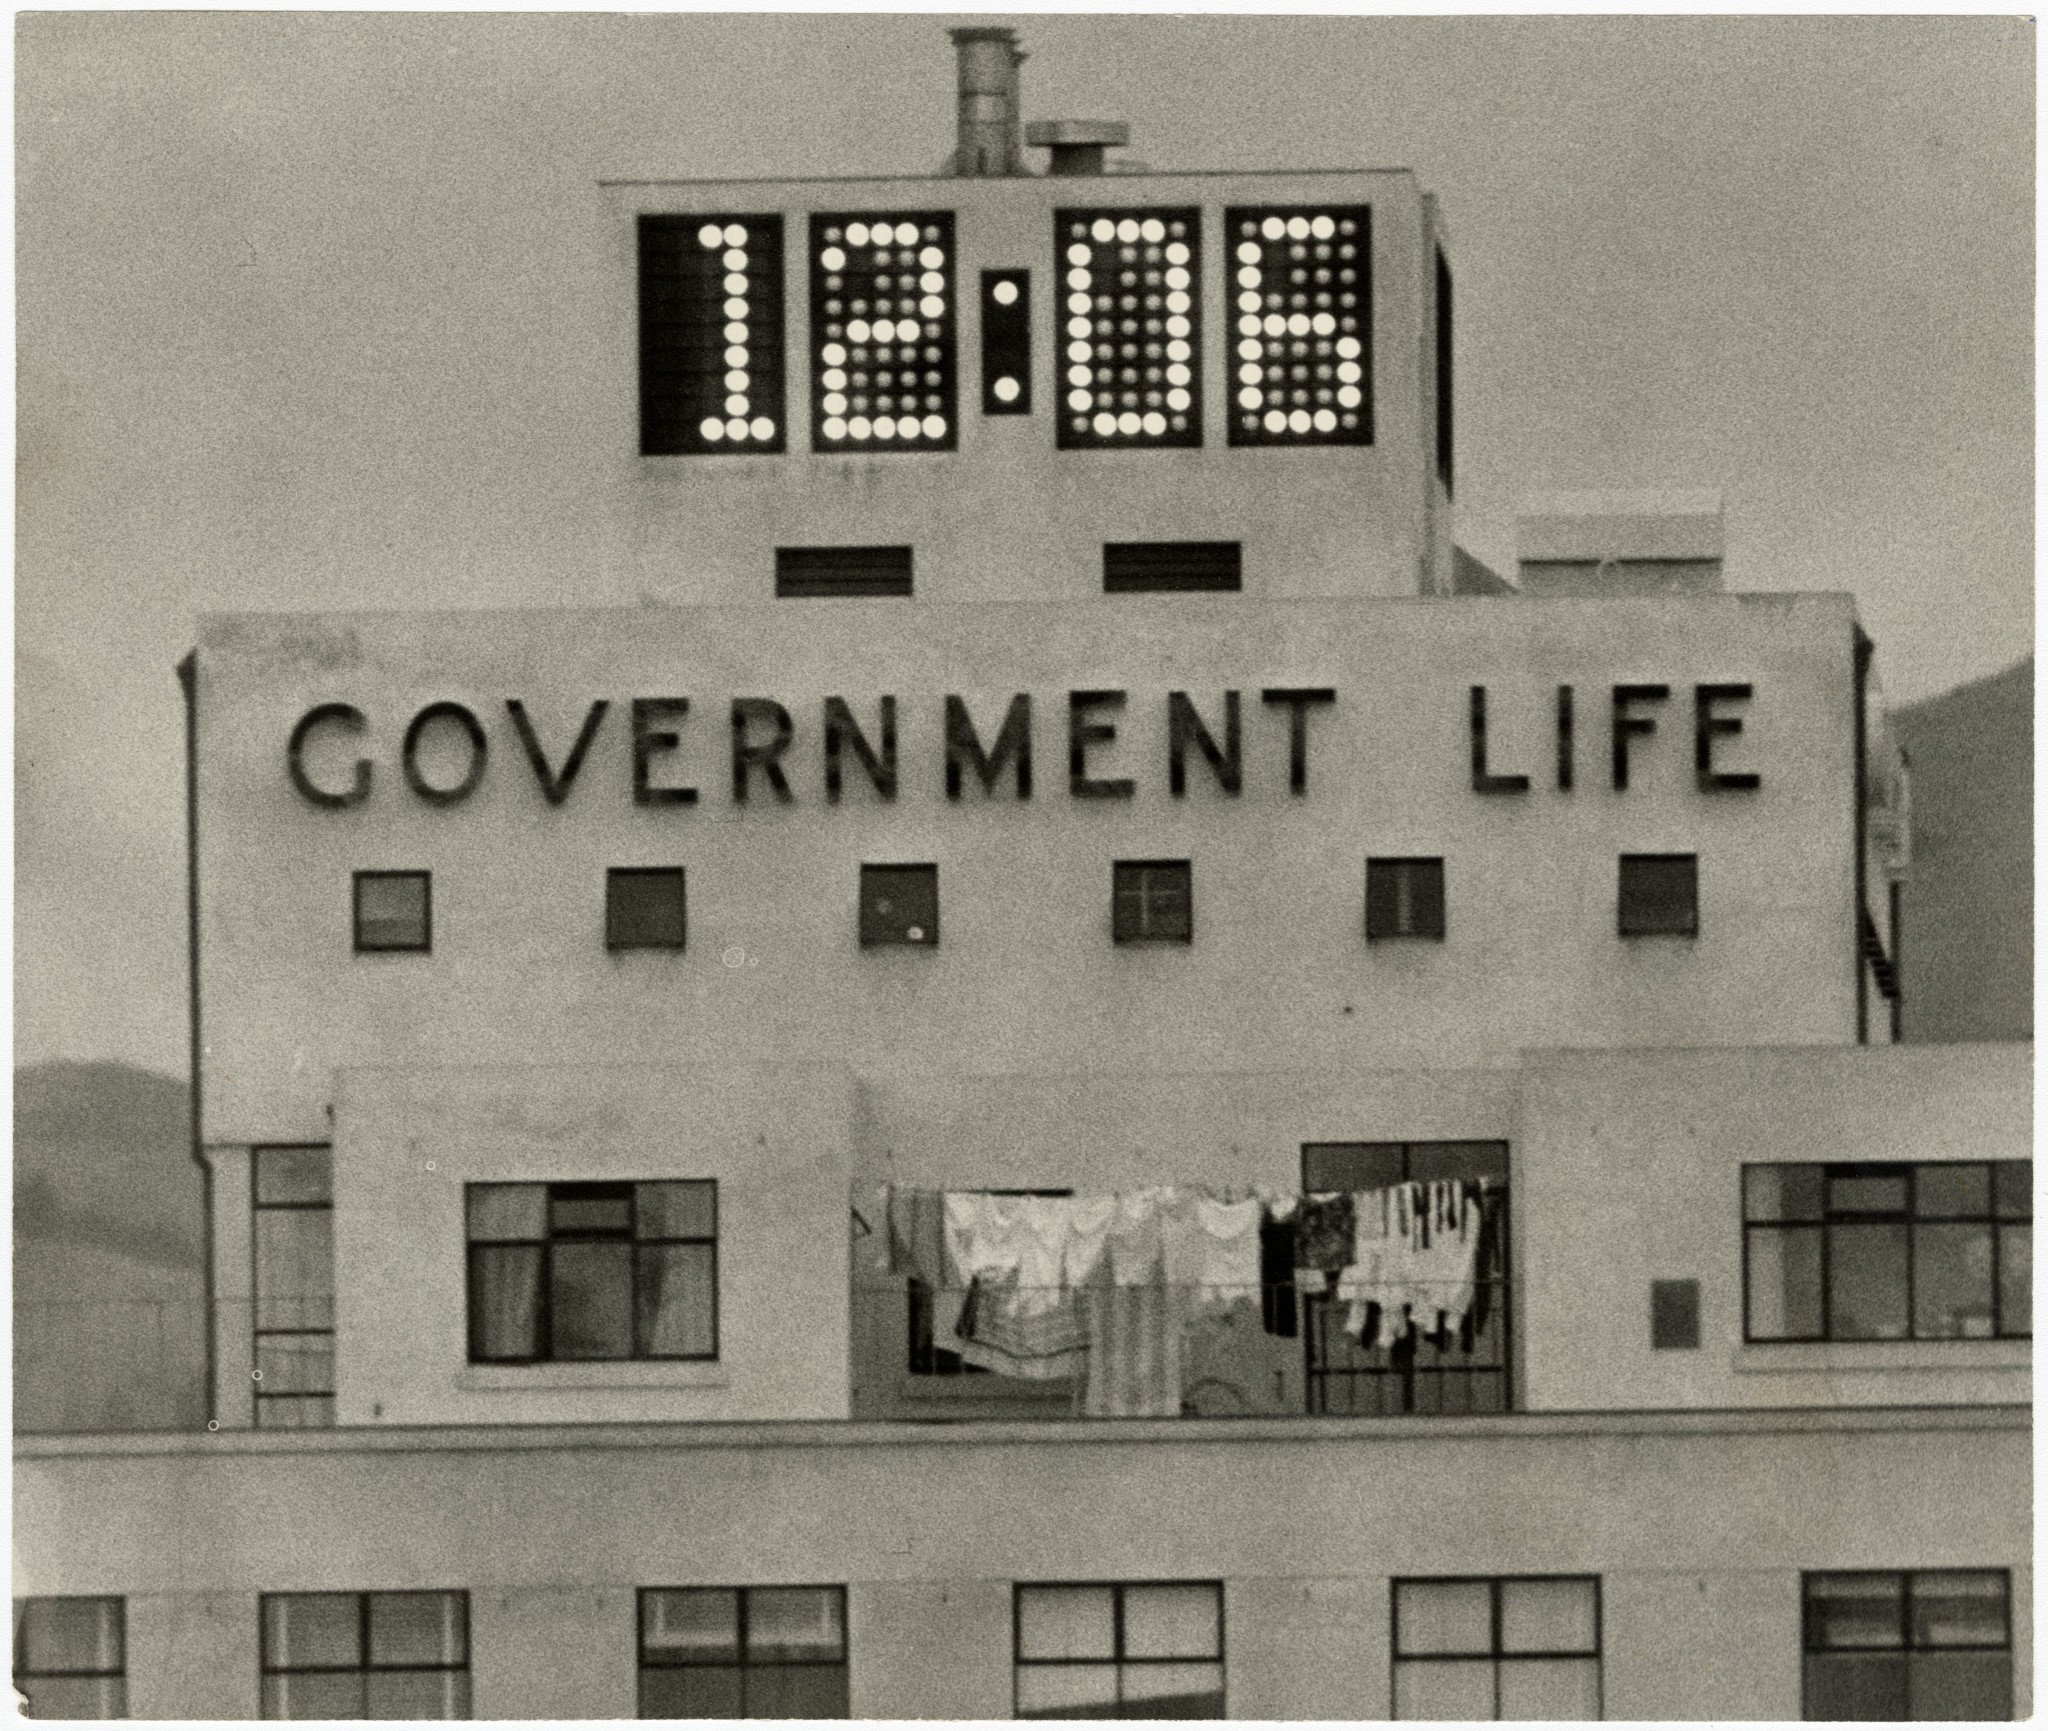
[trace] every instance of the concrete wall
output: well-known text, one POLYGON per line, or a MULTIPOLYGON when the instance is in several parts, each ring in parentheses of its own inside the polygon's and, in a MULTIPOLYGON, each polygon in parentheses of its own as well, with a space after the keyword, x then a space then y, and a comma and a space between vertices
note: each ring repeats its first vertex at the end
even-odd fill
POLYGON ((199 653, 204 1133, 216 1143, 325 1139, 335 1068, 384 1064, 750 1063, 791 1054, 877 1071, 1372 1069, 1508 1062, 1527 1044, 1830 1044, 1854 1039, 1846 599, 1740 596, 1646 603, 1251 603, 1234 598, 1122 597, 1048 607, 931 608, 888 602, 554 614, 244 617, 209 620, 199 653), (1035 795, 944 798, 943 695, 965 695, 986 741, 1015 691, 1034 695, 1035 795), (405 789, 398 744, 412 715, 437 699, 469 704, 489 732, 489 769, 465 803, 432 807, 405 789), (601 936, 606 866, 683 863, 691 891, 688 953, 606 953, 601 936), (1617 854, 1693 850, 1702 857, 1700 938, 1620 940, 1614 931, 1617 854), (935 950, 861 951, 856 942, 857 867, 877 859, 939 864, 942 944, 935 950), (1367 855, 1443 854, 1450 905, 1445 943, 1364 943, 1361 897, 1367 855), (1109 937, 1112 860, 1192 858, 1196 936, 1190 946, 1116 947, 1109 937), (434 872, 433 955, 351 954, 350 871, 399 866, 434 872), (882 803, 850 762, 844 803, 823 803, 821 698, 845 694, 872 735, 882 692, 898 694, 901 796, 882 803), (1166 791, 1166 692, 1186 688, 1216 728, 1225 688, 1243 691, 1244 792, 1225 797, 1195 753, 1184 799, 1166 791), (798 729, 787 762, 795 803, 731 799, 729 698, 776 696, 798 729), (1753 683, 1742 736, 1719 743, 1722 763, 1762 774, 1758 792, 1705 794, 1694 785, 1689 686, 1724 679, 1753 683), (346 787, 359 751, 376 764, 369 800, 349 810, 318 810, 292 791, 284 745, 300 714, 325 700, 358 704, 371 723, 361 740, 324 728, 307 757, 321 785, 346 787), (693 706, 654 780, 699 788, 695 806, 634 804, 629 699, 682 693, 693 706), (1115 743, 1092 748, 1088 773, 1136 780, 1133 799, 1075 799, 1066 785, 1068 691, 1127 689, 1115 743), (546 804, 505 714, 512 696, 525 702, 557 767, 593 698, 614 705, 566 802, 546 804), (1622 792, 1609 785, 1607 688, 1646 679, 1672 686, 1622 792), (1288 719, 1257 696, 1267 686, 1334 686, 1338 701, 1311 719, 1306 793, 1288 791, 1288 719), (1491 770, 1531 775, 1528 794, 1489 797, 1471 788, 1468 689, 1488 687, 1491 770), (1555 788, 1553 713, 1558 683, 1579 690, 1576 788, 1555 788))
POLYGON ((1009 1427, 741 1427, 736 1430, 433 1432, 25 1443, 17 1459, 15 1592, 131 1594, 131 1687, 137 1715, 247 1717, 253 1709, 259 1591, 467 1587, 477 1717, 629 1717, 633 1709, 633 1589, 646 1585, 847 1582, 854 1712, 867 1717, 1006 1718, 1011 1684, 1010 1585, 1016 1581, 1223 1579, 1229 1711, 1236 1718, 1380 1719, 1389 1713, 1387 1582, 1398 1575, 1594 1572, 1603 1578, 1605 1708, 1610 1718, 1797 1718, 1799 1711, 1799 1572, 1819 1568, 2007 1567, 2014 1570, 2016 1711, 2030 1712, 2030 1438, 2024 1414, 1958 1412, 1674 1418, 1009 1427))
POLYGON ((1433 288, 1419 189, 1410 173, 1400 172, 895 181, 630 183, 614 186, 613 296, 596 314, 604 323, 623 510, 634 528, 641 593, 663 602, 746 602, 772 597, 776 545, 913 544, 918 595, 949 601, 1074 600, 1101 595, 1104 541, 1237 540, 1244 544, 1245 592, 1256 597, 1425 594, 1432 550, 1426 515, 1433 383, 1419 341, 1433 288), (762 213, 783 212, 789 448, 787 455, 639 457, 635 219, 643 212, 762 213), (810 454, 808 213, 919 209, 955 212, 960 447, 954 453, 810 454), (1203 448, 1099 452, 1057 450, 1054 421, 1066 394, 1064 265, 1053 250, 1056 208, 1202 206, 1203 448), (1230 204, 1371 206, 1374 442, 1368 446, 1231 449, 1223 417, 1236 392, 1236 316, 1223 213, 1230 204), (979 272, 1002 267, 1032 271, 1033 414, 984 418, 980 408, 979 272))
POLYGON ((846 1417, 848 1127, 852 1121, 850 1077, 836 1070, 793 1065, 717 1071, 679 1062, 658 1072, 601 1070, 350 1071, 341 1078, 335 1116, 336 1388, 340 1424, 846 1417), (463 1195, 467 1182, 711 1178, 718 1182, 718 1356, 716 1361, 473 1366, 467 1359, 463 1195))
POLYGON ((1523 1402, 1529 1410, 2026 1402, 2031 1398, 2031 1342, 2015 1340, 1744 1345, 1741 1167, 1745 1161, 1901 1161, 2030 1159, 2032 1048, 2018 1045, 1915 1049, 1530 1053, 1515 1128, 1513 1201, 1527 1371, 1523 1402), (1702 1347, 1697 1351, 1651 1350, 1648 1286, 1659 1277, 1700 1280, 1702 1347))

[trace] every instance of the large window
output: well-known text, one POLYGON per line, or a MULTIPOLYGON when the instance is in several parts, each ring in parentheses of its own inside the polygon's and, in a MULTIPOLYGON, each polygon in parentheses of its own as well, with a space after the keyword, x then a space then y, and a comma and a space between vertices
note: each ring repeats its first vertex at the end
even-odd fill
POLYGON ((649 215, 638 220, 641 419, 641 451, 648 455, 779 452, 785 449, 782 221, 780 215, 649 215))
POLYGON ((1228 426, 1231 445, 1367 444, 1372 441, 1370 214, 1365 206, 1303 207, 1234 207, 1225 213, 1230 303, 1236 315, 1228 426))
POLYGON ((56 1719, 102 1719, 126 1717, 124 1600, 119 1597, 39 1597, 15 1601, 14 1686, 26 1699, 25 1717, 56 1719))
POLYGON ((955 262, 951 211, 900 211, 891 213, 817 214, 811 217, 811 291, 813 447, 820 451, 952 450, 957 443, 955 262))
POLYGON ((1015 1589, 1015 1715, 1021 1719, 1222 1719, 1225 1705, 1222 1587, 1214 1581, 1131 1584, 1021 1585, 1015 1589))
POLYGON ((717 1209, 715 1181, 470 1184, 466 1189, 470 1357, 473 1362, 515 1363, 643 1359, 711 1359, 717 1356, 717 1209))
POLYGON ((1600 1584, 1597 1577, 1508 1577, 1395 1580, 1393 1586, 1394 1649, 1393 1718, 1401 1720, 1598 1720, 1602 1715, 1600 1584))
POLYGON ((670 1719, 843 1719, 849 1717, 845 1589, 839 1586, 642 1589, 639 1598, 639 1717, 670 1719))
POLYGON ((324 1145, 257 1146, 252 1153, 255 1365, 254 1415, 257 1428, 316 1428, 334 1424, 334 1295, 331 1149, 324 1145))
POLYGON ((470 1692, 467 1594, 460 1591, 273 1593, 261 1599, 262 1715, 267 1719, 467 1719, 470 1715, 470 1692))
POLYGON ((2031 1161, 1902 1164, 1764 1164, 1744 1166, 1745 1338, 1755 1341, 1947 1340, 2028 1337, 2031 1332, 2031 1161))
POLYGON ((2000 1720, 2013 1716, 2009 1575, 2001 1569, 1813 1573, 1803 1577, 1803 1716, 1809 1720, 2000 1720))
POLYGON ((1063 450, 1201 445, 1202 384, 1199 208, 1165 209, 1063 209, 1055 212, 1055 238, 1065 331, 1056 443, 1063 450))

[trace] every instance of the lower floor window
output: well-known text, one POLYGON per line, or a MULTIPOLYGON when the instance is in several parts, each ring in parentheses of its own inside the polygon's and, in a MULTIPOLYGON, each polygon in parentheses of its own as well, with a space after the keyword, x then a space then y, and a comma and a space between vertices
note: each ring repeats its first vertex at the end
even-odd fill
POLYGON ((1393 1584, 1394 1645, 1393 1718, 1401 1720, 1596 1720, 1602 1716, 1599 1578, 1595 1577, 1397 1579, 1393 1584))
POLYGON ((26 1700, 25 1717, 59 1719, 101 1719, 126 1717, 124 1599, 117 1597, 39 1597, 15 1601, 14 1686, 26 1700))
POLYGON ((465 1719, 471 1716, 467 1593, 458 1591, 271 1594, 261 1601, 262 1715, 267 1719, 465 1719))
POLYGON ((843 1719, 849 1717, 845 1589, 841 1586, 642 1589, 639 1596, 639 1717, 667 1719, 843 1719))
POLYGON ((2009 1575, 2002 1569, 1810 1573, 1803 1578, 1803 1716, 1809 1720, 2000 1720, 2012 1715, 2009 1575))
POLYGON ((1015 1714, 1020 1719, 1118 1718, 1147 1720, 1224 1718, 1222 1585, 1216 1581, 1127 1584, 1021 1585, 1015 1589, 1015 1714))

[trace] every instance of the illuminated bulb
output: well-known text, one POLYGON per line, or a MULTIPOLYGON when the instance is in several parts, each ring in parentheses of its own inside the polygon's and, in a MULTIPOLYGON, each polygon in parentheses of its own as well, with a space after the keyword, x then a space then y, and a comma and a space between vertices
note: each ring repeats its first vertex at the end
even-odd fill
POLYGON ((1111 219, 1099 218, 1092 225, 1090 231, 1093 239, 1098 242, 1110 242, 1116 238, 1117 230, 1116 225, 1111 219))
POLYGON ((1336 350, 1339 355, 1346 358, 1355 358, 1361 354, 1361 346, 1357 338, 1348 335, 1339 338, 1336 344, 1336 350))
POLYGON ((886 440, 893 438, 897 429, 893 417, 883 416, 877 418, 873 424, 873 431, 876 438, 886 440))
POLYGON ((726 348, 724 355, 725 364, 730 368, 743 368, 748 364, 749 352, 743 344, 726 348))
POLYGON ((1166 429, 1165 416, 1155 411, 1146 413, 1143 419, 1143 431, 1155 437, 1162 435, 1166 429))
POLYGON ((993 385, 993 393, 999 401, 1006 403, 1015 401, 1021 393, 1021 386, 1017 379, 1007 375, 998 378, 993 385))
POLYGON ((1092 404, 1092 395, 1088 390, 1077 389, 1070 391, 1067 400, 1069 408, 1076 411, 1086 411, 1092 404))
POLYGON ((1092 273, 1082 268, 1075 268, 1067 273, 1067 285, 1071 290, 1088 290, 1092 285, 1092 273))
POLYGON ((1269 216, 1262 221, 1260 233, 1268 240, 1278 240, 1284 238, 1286 226, 1284 220, 1276 216, 1269 216))
POLYGON ((1094 418, 1092 424, 1098 436, 1109 436, 1114 434, 1117 429, 1117 421, 1114 415, 1107 413, 1099 413, 1094 418))
POLYGON ((849 225, 846 235, 848 243, 856 248, 868 245, 870 231, 865 223, 856 222, 849 225))
POLYGON ((1169 336, 1175 338, 1187 338, 1191 333, 1191 323, 1185 316, 1172 316, 1166 320, 1166 329, 1169 336))
POLYGON ((940 296, 926 296, 919 303, 919 310, 926 319, 937 319, 943 315, 945 308, 945 301, 940 296))
POLYGON ((724 316, 729 320, 739 321, 747 318, 749 310, 748 302, 744 299, 735 297, 725 301, 723 307, 724 316))
POLYGON ((754 419, 750 426, 751 433, 756 440, 767 441, 773 438, 775 430, 773 421, 765 417, 754 419))
POLYGON ((1068 248, 1066 256, 1069 264, 1084 266, 1088 264, 1092 256, 1092 249, 1084 244, 1075 244, 1068 248))
POLYGON ((1164 223, 1155 218, 1142 221, 1140 233, 1147 243, 1157 244, 1163 241, 1165 237, 1164 223))
POLYGON ((919 340, 922 333, 919 324, 914 320, 900 320, 896 322, 897 341, 905 343, 913 343, 919 340))
MULTIPOLYGON (((749 399, 745 395, 734 393, 725 399, 725 410, 728 417, 744 417, 749 413, 750 407, 749 399)), ((733 437, 744 437, 743 433, 733 433, 733 437)), ((728 432, 733 431, 729 423, 728 432)))
POLYGON ((1334 431, 1337 424, 1337 418, 1334 412, 1326 408, 1315 411, 1314 424, 1316 431, 1327 433, 1334 431))
POLYGON ((1258 316, 1247 314, 1239 318, 1237 327, 1241 335, 1249 338, 1258 335, 1263 328, 1262 322, 1258 316))
POLYGON ((1282 314, 1271 314, 1264 317, 1262 329, 1267 336, 1280 336, 1286 334, 1287 320, 1282 314))
POLYGON ((1262 256, 1262 248, 1255 242, 1247 241, 1239 245, 1236 251, 1236 256, 1242 264, 1257 264, 1262 256))
POLYGON ((1260 295, 1254 290, 1245 290, 1239 294, 1237 302, 1240 311, 1244 313, 1256 312, 1262 303, 1260 295))
POLYGON ((1090 343, 1082 341, 1076 341, 1069 344, 1067 350, 1067 358, 1071 361, 1085 361, 1091 358, 1092 350, 1090 343))
POLYGON ((1284 411, 1275 409, 1267 412, 1264 417, 1264 425, 1267 431, 1277 433, 1286 431, 1287 417, 1284 411))
POLYGON ((1086 386, 1092 382, 1092 371, 1087 365, 1076 365, 1070 367, 1068 371, 1068 378, 1070 385, 1079 386, 1086 386))
POLYGON ((707 224, 698 231, 699 244, 707 249, 718 249, 724 242, 724 233, 720 226, 715 224, 707 224))
POLYGON ((843 269, 846 263, 846 254, 839 247, 827 247, 820 255, 819 263, 827 272, 837 272, 843 269))
POLYGON ((744 322, 726 324, 724 331, 724 338, 728 344, 745 344, 748 339, 748 327, 744 322))
POLYGON ((1335 331, 1335 318, 1330 314, 1325 312, 1314 315, 1312 321, 1312 328, 1317 335, 1328 336, 1335 331))
POLYGON ((1289 429, 1298 435, 1311 431, 1312 419, 1308 411, 1296 408, 1288 418, 1289 429))
POLYGON ((1165 251, 1166 261, 1172 265, 1187 265, 1191 258, 1190 250, 1185 244, 1176 241, 1168 245, 1165 251))
POLYGON ((723 231, 723 239, 726 246, 736 248, 745 246, 747 238, 746 229, 740 224, 728 224, 723 231))
POLYGON ((824 397, 822 406, 828 416, 842 416, 848 406, 845 396, 835 391, 824 397))
POLYGON ((1241 288, 1256 289, 1262 281, 1262 272, 1254 266, 1247 265, 1238 270, 1236 280, 1241 288))
POLYGON ((880 344, 892 343, 896 336, 896 327, 893 321, 885 319, 874 322, 871 328, 874 341, 880 344))
POLYGON ((896 242, 900 246, 908 247, 916 244, 918 240, 918 229, 914 223, 901 223, 896 226, 895 233, 896 242))
POLYGON ((1362 394, 1358 387, 1350 385, 1340 386, 1338 393, 1339 406, 1349 409, 1358 407, 1362 401, 1362 394))
MULTIPOLYGON (((1140 237, 1140 226, 1136 220, 1127 218, 1117 224, 1115 230, 1115 238, 1126 244, 1135 243, 1140 237)), ((1128 430, 1136 431, 1135 427, 1128 430)))
POLYGON ((1238 401, 1241 406, 1248 409, 1257 409, 1263 400, 1262 394, 1259 389, 1249 386, 1240 390, 1238 394, 1238 401))
POLYGON ((821 357, 829 366, 839 367, 844 365, 847 357, 843 346, 837 343, 827 343, 821 352, 821 357))
POLYGON ((1362 379, 1362 369, 1357 362, 1346 361, 1338 363, 1337 374, 1340 381, 1347 384, 1356 384, 1362 379))
POLYGON ((994 284, 992 290, 992 298, 997 304, 1007 306, 1015 303, 1019 295, 1018 285, 1013 280, 1003 279, 994 284))
POLYGON ((823 432, 828 439, 835 441, 845 439, 847 432, 847 426, 844 420, 835 416, 826 420, 823 426, 823 432))
POLYGON ((1092 334, 1092 324, 1087 317, 1076 317, 1069 320, 1067 326, 1067 334, 1073 338, 1086 338, 1092 334))
POLYGON ((1260 382, 1263 376, 1263 368, 1255 363, 1248 363, 1240 366, 1238 375, 1242 383, 1249 384, 1256 384, 1260 382))
POLYGON ((919 255, 919 262, 925 269, 936 269, 943 265, 945 257, 944 252, 936 246, 926 246, 919 255))
POLYGON ((724 383, 729 393, 745 394, 749 388, 749 375, 743 370, 734 370, 725 374, 724 383))
MULTIPOLYGON (((946 434, 947 424, 942 416, 934 414, 924 418, 922 425, 925 436, 935 440, 943 438, 946 434)), ((999 395, 1002 382, 1015 383, 1011 381, 999 381, 998 388, 999 395)))
POLYGON ((729 296, 745 296, 748 290, 748 278, 744 273, 734 273, 726 276, 724 280, 724 292, 729 296))
POLYGON ((872 429, 867 417, 855 416, 848 423, 849 432, 856 441, 864 441, 870 436, 872 429))
POLYGON ((1191 401, 1190 393, 1183 389, 1171 389, 1167 394, 1168 407, 1175 412, 1184 412, 1190 407, 1191 401))
POLYGON ((1142 430, 1142 419, 1136 412, 1127 411, 1117 418, 1116 426, 1118 430, 1126 436, 1133 436, 1142 430))
POLYGON ((941 293, 945 287, 945 278, 941 272, 927 272, 920 277, 919 288, 927 293, 941 293))
POLYGON ((1170 361, 1179 362, 1188 362, 1191 358, 1191 347, 1186 341, 1174 340, 1167 343, 1167 356, 1170 361))
POLYGON ((746 420, 737 416, 726 421, 726 433, 729 438, 735 441, 743 441, 747 436, 748 428, 746 420))
POLYGON ((1190 371, 1185 365, 1175 364, 1168 366, 1166 374, 1169 385, 1184 386, 1190 383, 1191 377, 1190 371))
POLYGON ((856 319, 848 323, 847 334, 856 343, 863 343, 869 340, 871 328, 866 320, 856 319))
POLYGON ((1289 333, 1296 336, 1304 336, 1310 332, 1310 319, 1305 313, 1295 313, 1288 318, 1286 322, 1289 333))
POLYGON ((1263 353, 1263 345, 1255 339, 1247 338, 1237 344, 1237 352, 1242 359, 1253 360, 1260 358, 1263 353))
POLYGON ((846 386, 846 375, 842 369, 829 368, 822 375, 821 382, 828 391, 843 391, 846 386))
POLYGON ((1335 234, 1335 224, 1329 215, 1317 215, 1310 224, 1310 231, 1316 239, 1327 240, 1335 234))
POLYGON ((727 251, 722 260, 724 268, 730 272, 738 272, 746 270, 748 260, 746 252, 742 249, 735 248, 727 251))
MULTIPOLYGON (((715 418, 707 418, 700 423, 700 437, 707 442, 718 442, 723 436, 724 428, 722 422, 715 418)), ((715 234, 717 230, 708 230, 715 234)), ((706 245, 715 244, 707 241, 706 245)))
POLYGON ((1310 234, 1310 227, 1307 217, 1295 216, 1287 220, 1286 231, 1289 238, 1297 240, 1308 239, 1310 234))

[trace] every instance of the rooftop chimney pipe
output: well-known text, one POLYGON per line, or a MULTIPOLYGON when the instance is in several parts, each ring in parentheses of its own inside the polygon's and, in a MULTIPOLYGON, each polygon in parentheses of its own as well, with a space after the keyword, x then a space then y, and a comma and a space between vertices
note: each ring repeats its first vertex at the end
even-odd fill
POLYGON ((998 27, 966 27, 950 31, 958 55, 958 142, 950 172, 959 177, 1018 176, 1025 172, 1021 151, 1019 69, 1026 55, 1015 44, 1014 30, 998 27))

